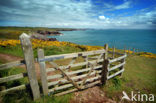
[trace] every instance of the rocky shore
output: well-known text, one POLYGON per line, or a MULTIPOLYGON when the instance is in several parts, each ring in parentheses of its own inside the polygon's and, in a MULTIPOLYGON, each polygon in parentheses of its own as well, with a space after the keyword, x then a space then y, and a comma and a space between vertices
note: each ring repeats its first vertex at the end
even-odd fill
POLYGON ((64 35, 58 31, 46 31, 39 30, 35 33, 37 33, 42 35, 51 36, 64 35))
POLYGON ((82 30, 86 30, 84 29, 60 29, 55 31, 45 30, 38 30, 31 35, 32 38, 37 39, 44 40, 53 41, 57 41, 57 39, 55 38, 47 38, 47 36, 59 36, 64 34, 60 33, 60 31, 71 31, 82 30))

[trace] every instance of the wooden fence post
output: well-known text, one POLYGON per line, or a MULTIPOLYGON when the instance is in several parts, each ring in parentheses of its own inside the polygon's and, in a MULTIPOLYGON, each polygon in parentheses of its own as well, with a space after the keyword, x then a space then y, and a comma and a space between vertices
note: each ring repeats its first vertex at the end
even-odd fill
POLYGON ((130 55, 130 52, 131 48, 129 47, 128 55, 129 53, 130 55))
POLYGON ((135 54, 135 48, 133 48, 133 54, 135 54))
MULTIPOLYGON (((125 58, 124 57, 121 61, 121 63, 124 63, 125 62, 125 58)), ((124 65, 123 65, 119 68, 120 70, 124 69, 124 65)), ((121 78, 123 74, 123 71, 120 75, 121 78)), ((126 55, 126 53, 123 54, 126 55)))
MULTIPOLYGON (((40 74, 42 85, 43 94, 46 95, 48 94, 48 86, 47 79, 46 66, 45 61, 41 62, 39 60, 40 70, 40 74)), ((38 49, 38 60, 46 58, 44 56, 44 50, 42 49, 38 49)))
POLYGON ((108 44, 106 44, 105 43, 104 48, 106 52, 104 54, 104 60, 108 59, 108 44))
POLYGON ((24 59, 26 64, 26 67, 27 71, 30 84, 30 85, 32 92, 34 101, 35 100, 39 98, 40 98, 40 94, 39 87, 36 75, 35 68, 34 57, 33 53, 32 44, 30 40, 30 36, 26 35, 28 34, 23 33, 20 35, 20 39, 24 55, 24 59))
POLYGON ((103 60, 104 59, 103 63, 102 74, 101 79, 102 85, 105 85, 107 80, 108 72, 109 63, 108 56, 108 44, 106 44, 105 43, 104 48, 106 52, 104 54, 103 60))
POLYGON ((126 52, 126 46, 124 46, 124 55, 126 52))
POLYGON ((116 57, 115 56, 115 46, 113 46, 113 51, 112 58, 116 57))

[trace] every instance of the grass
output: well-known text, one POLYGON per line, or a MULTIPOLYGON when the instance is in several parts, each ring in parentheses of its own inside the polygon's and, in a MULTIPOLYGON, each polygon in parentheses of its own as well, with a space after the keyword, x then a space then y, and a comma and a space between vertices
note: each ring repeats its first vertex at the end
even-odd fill
MULTIPOLYGON (((63 54, 68 53, 79 52, 83 51, 79 48, 76 48, 68 46, 62 46, 58 47, 54 46, 49 47, 51 48, 44 48, 44 52, 46 56, 51 55, 63 54)), ((0 47, 0 53, 2 53, 11 55, 19 57, 24 57, 23 54, 23 52, 21 46, 19 45, 20 46, 10 47, 0 47)), ((34 49, 33 48, 34 53, 34 57, 37 57, 37 50, 38 48, 34 49)))
POLYGON ((123 77, 121 78, 118 77, 113 79, 109 80, 107 85, 105 86, 104 86, 103 90, 106 92, 107 96, 118 101, 119 101, 122 95, 122 91, 126 91, 126 93, 130 94, 131 91, 134 91, 136 94, 139 90, 141 93, 152 94, 156 95, 156 74, 156 59, 152 58, 143 57, 134 55, 135 56, 128 56, 127 60, 126 58, 125 72, 123 73, 123 77))
POLYGON ((51 96, 41 96, 43 97, 35 101, 32 101, 31 94, 29 94, 29 92, 25 90, 22 91, 19 91, 15 93, 10 93, 4 96, 6 97, 3 97, 3 102, 6 103, 69 103, 69 101, 72 97, 72 94, 68 94, 61 96, 57 97, 51 96))

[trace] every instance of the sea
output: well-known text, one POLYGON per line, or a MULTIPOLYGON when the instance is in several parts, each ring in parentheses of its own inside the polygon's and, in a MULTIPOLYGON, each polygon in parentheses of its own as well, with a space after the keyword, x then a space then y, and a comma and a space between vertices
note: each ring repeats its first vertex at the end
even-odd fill
POLYGON ((127 50, 129 49, 133 50, 133 48, 137 49, 140 52, 148 52, 155 53, 156 55, 156 30, 146 29, 107 29, 101 30, 91 29, 89 29, 87 30, 68 31, 59 31, 64 34, 61 36, 49 36, 49 38, 55 38, 60 41, 66 41, 78 44, 85 45, 102 46, 107 43, 108 44, 110 48, 114 46, 116 47, 114 48, 122 49, 126 48, 127 50))

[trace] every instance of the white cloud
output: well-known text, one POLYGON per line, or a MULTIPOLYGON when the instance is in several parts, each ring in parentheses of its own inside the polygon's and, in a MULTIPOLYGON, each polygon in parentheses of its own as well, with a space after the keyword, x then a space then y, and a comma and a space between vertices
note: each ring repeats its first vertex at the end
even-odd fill
POLYGON ((124 9, 130 8, 131 1, 130 3, 130 1, 126 1, 122 4, 114 7, 115 10, 124 9))
POLYGON ((103 19, 102 20, 107 18, 104 16, 99 16, 99 19, 103 19))
MULTIPOLYGON (((156 10, 151 11, 144 13, 146 12, 139 13, 132 16, 127 17, 123 17, 109 18, 105 15, 101 14, 100 17, 97 13, 101 11, 94 11, 94 6, 90 0, 80 0, 80 2, 68 0, 39 0, 27 0, 23 2, 19 0, 13 0, 17 2, 15 2, 12 4, 6 4, 10 6, 1 5, 0 6, 0 14, 3 16, 0 16, 0 20, 7 21, 12 21, 21 22, 16 24, 18 26, 37 26, 58 27, 63 27, 84 28, 121 28, 126 27, 124 28, 137 27, 135 28, 142 27, 150 26, 154 25, 152 20, 156 20, 156 10), (14 5, 13 6, 11 6, 10 5, 14 5)), ((116 6, 111 4, 105 3, 104 4, 106 11, 118 10, 123 9, 130 8, 132 3, 128 1, 124 1, 124 3, 116 6)))
POLYGON ((107 10, 105 11, 112 11, 117 10, 130 8, 132 3, 131 1, 124 1, 123 3, 119 5, 115 5, 110 3, 106 3, 106 2, 103 4, 105 9, 107 10))

